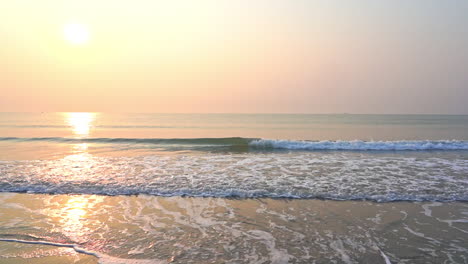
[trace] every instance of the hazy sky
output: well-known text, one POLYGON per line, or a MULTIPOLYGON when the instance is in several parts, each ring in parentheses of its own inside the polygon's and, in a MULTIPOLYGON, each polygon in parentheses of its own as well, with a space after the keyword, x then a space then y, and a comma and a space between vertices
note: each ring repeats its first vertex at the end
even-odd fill
POLYGON ((128 0, 124 1, 112 0, 15 0, 0 2, 0 111, 200 112, 369 113, 423 113, 468 114, 468 0, 395 0, 387 1, 365 0, 191 0, 128 0), (68 32, 73 39, 89 33, 89 42, 73 43, 63 31, 71 24, 84 28, 86 32, 68 32))

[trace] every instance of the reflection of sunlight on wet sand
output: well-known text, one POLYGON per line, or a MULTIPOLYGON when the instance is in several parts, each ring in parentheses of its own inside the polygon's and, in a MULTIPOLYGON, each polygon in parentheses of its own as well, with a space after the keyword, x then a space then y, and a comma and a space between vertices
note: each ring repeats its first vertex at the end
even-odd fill
POLYGON ((62 214, 61 223, 63 227, 63 233, 67 236, 74 241, 79 242, 83 241, 83 236, 87 233, 88 229, 83 227, 82 219, 86 219, 86 211, 87 203, 86 199, 78 197, 71 197, 68 201, 63 210, 64 210, 62 214))
POLYGON ((97 222, 90 219, 96 209, 96 204, 103 202, 103 198, 98 196, 68 196, 64 199, 59 201, 56 207, 52 209, 48 214, 55 217, 58 217, 57 222, 55 225, 57 231, 63 234, 73 242, 78 243, 84 243, 88 241, 89 237, 95 230, 100 222, 98 220, 97 222))
MULTIPOLYGON (((79 243, 83 243, 87 242, 87 238, 93 231, 88 224, 90 216, 95 209, 94 206, 103 199, 96 197, 90 198, 86 198, 82 196, 68 196, 68 201, 60 201, 60 206, 51 213, 59 218, 57 228, 65 235, 75 242, 79 243)), ((89 170, 94 164, 92 156, 88 152, 89 143, 79 143, 77 144, 71 144, 71 154, 63 158, 63 172, 59 174, 66 178, 72 182, 75 180, 83 180, 83 177, 92 175, 89 170)), ((65 121, 70 127, 75 138, 84 138, 89 136, 92 124, 96 117, 96 113, 64 113, 65 121)))
POLYGON ((65 119, 66 121, 72 129, 73 134, 77 137, 85 137, 89 136, 92 124, 96 117, 96 113, 65 113, 65 119))
MULTIPOLYGON (((90 219, 96 209, 95 205, 103 201, 103 197, 95 196, 90 197, 76 196, 66 196, 66 199, 60 201, 58 207, 51 213, 59 218, 56 226, 58 232, 62 233, 75 243, 83 243, 87 242, 89 237, 95 230, 95 226, 90 219)), ((66 156, 62 159, 63 165, 59 167, 61 171, 58 175, 66 178, 68 182, 93 182, 93 166, 95 163, 91 154, 87 153, 88 144, 83 144, 77 144, 72 146, 74 154, 66 156)))

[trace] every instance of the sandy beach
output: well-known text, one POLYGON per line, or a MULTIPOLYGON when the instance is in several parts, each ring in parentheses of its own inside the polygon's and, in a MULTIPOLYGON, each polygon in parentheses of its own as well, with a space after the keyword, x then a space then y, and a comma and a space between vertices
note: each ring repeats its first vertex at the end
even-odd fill
POLYGON ((354 264, 468 264, 468 1, 412 0, 373 1, 351 0, 340 1, 236 0, 117 1, 111 0, 1 1, 0 15, 0 264, 354 264))
POLYGON ((460 202, 449 203, 427 202, 403 202, 377 203, 365 201, 339 201, 296 199, 242 199, 129 196, 61 195, 2 193, 0 213, 0 255, 1 263, 204 263, 464 263, 467 259, 468 204, 460 202), (38 244, 24 244, 22 240, 38 242, 38 244))

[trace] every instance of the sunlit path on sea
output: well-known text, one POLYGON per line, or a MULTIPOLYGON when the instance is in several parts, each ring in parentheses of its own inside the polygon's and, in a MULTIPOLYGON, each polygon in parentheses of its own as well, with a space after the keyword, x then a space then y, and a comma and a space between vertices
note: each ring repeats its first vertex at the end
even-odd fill
POLYGON ((5 259, 15 264, 38 260, 48 264, 77 263, 133 264, 166 263, 297 263, 325 262, 348 263, 423 263, 463 262, 466 250, 468 183, 468 139, 465 132, 468 127, 468 116, 289 115, 185 114, 18 113, 0 116, 0 264, 5 259))

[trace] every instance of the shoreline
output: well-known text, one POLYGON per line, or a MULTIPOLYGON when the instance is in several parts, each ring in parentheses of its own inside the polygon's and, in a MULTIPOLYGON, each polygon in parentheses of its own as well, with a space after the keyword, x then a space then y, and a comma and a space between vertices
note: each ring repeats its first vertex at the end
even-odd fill
POLYGON ((446 204, 455 203, 462 203, 468 204, 468 200, 434 200, 430 199, 424 200, 425 199, 415 200, 405 199, 385 200, 354 198, 343 198, 343 199, 331 197, 291 197, 293 196, 283 197, 257 196, 247 197, 231 195, 232 196, 188 195, 172 195, 174 194, 167 195, 144 193, 118 194, 94 193, 71 193, 41 192, 19 191, 0 191, 0 195, 5 194, 41 195, 60 196, 64 195, 69 196, 92 196, 115 197, 139 197, 172 198, 202 199, 223 199, 236 201, 249 200, 270 200, 287 201, 302 200, 340 202, 366 202, 378 204, 395 203, 442 203, 446 204))
MULTIPOLYGON (((346 263, 423 263, 462 262, 468 258, 468 251, 464 247, 468 241, 468 202, 390 202, 380 203, 368 201, 340 201, 309 199, 265 198, 253 199, 174 197, 162 197, 143 195, 121 196, 7 193, 0 193, 0 239, 44 241, 51 244, 64 245, 70 250, 70 245, 74 245, 88 252, 96 252, 100 263, 251 263, 323 263, 327 262, 346 263)), ((34 261, 55 256, 57 250, 41 248, 48 245, 27 245, 34 253, 34 261)), ((9 249, 0 249, 0 259, 6 260, 5 256, 27 256, 16 243, 11 242, 9 249)), ((25 263, 22 258, 9 258, 10 264, 25 263)), ((77 253, 67 252, 69 259, 76 258, 77 253)), ((79 255, 89 263, 93 263, 89 257, 79 255)))

